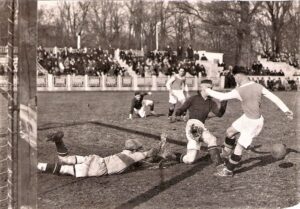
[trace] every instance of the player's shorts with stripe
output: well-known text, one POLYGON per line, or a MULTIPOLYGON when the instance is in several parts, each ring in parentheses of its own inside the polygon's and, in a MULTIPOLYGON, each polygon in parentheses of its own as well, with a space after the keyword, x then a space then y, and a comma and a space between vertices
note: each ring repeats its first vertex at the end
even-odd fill
POLYGON ((200 151, 201 146, 201 142, 195 140, 190 136, 189 132, 192 125, 192 124, 196 123, 201 125, 200 126, 204 129, 202 136, 203 142, 207 144, 209 148, 210 147, 213 146, 217 146, 217 141, 216 137, 212 135, 209 131, 204 125, 201 121, 194 119, 189 119, 186 125, 186 136, 188 141, 187 146, 187 150, 198 150, 200 151))
POLYGON ((186 99, 184 94, 183 90, 172 90, 172 95, 170 92, 169 95, 169 103, 174 104, 175 104, 179 101, 180 103, 184 103, 185 99, 186 99))
POLYGON ((152 105, 153 105, 153 101, 151 100, 143 100, 142 103, 142 107, 139 109, 134 108, 134 110, 135 114, 139 115, 142 119, 143 118, 146 116, 146 107, 152 105))
POLYGON ((237 130, 241 134, 237 142, 245 148, 247 148, 252 142, 254 137, 258 136, 258 135, 261 131, 263 127, 264 122, 264 118, 262 116, 258 119, 252 119, 248 118, 244 113, 242 116, 235 121, 233 122, 232 127, 237 130))

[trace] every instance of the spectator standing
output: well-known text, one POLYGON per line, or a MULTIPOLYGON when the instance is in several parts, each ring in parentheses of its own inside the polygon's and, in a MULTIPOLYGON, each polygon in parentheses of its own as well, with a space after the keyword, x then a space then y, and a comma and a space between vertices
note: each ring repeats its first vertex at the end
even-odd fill
POLYGON ((183 60, 184 57, 183 54, 184 56, 183 52, 184 54, 182 46, 178 46, 177 51, 177 56, 179 60, 183 60))
POLYGON ((191 45, 189 45, 187 49, 187 58, 192 60, 194 56, 194 52, 191 45))

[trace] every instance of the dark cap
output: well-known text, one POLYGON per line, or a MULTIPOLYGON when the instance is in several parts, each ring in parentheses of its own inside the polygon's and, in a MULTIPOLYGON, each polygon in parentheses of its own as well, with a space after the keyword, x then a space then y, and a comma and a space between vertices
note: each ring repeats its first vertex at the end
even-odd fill
POLYGON ((208 79, 205 79, 201 81, 201 84, 213 84, 212 80, 208 79))
POLYGON ((142 94, 138 91, 136 93, 135 91, 135 96, 138 95, 142 94))
POLYGON ((234 75, 238 74, 242 74, 247 75, 248 73, 246 69, 244 68, 246 67, 238 66, 234 66, 233 70, 232 71, 233 76, 234 75))

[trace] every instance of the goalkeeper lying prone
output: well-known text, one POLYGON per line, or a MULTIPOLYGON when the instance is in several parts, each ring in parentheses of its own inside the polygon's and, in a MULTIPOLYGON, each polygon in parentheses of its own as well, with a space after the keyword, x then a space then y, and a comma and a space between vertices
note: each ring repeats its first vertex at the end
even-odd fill
POLYGON ((60 131, 55 133, 47 135, 48 141, 54 142, 56 146, 58 157, 59 163, 38 163, 37 167, 40 172, 46 173, 71 175, 77 177, 87 177, 109 175, 122 173, 129 168, 144 160, 155 159, 159 158, 163 159, 170 158, 164 154, 164 148, 166 144, 166 140, 167 136, 164 134, 161 135, 161 140, 157 147, 146 151, 143 150, 143 145, 137 140, 132 139, 126 140, 124 149, 122 152, 109 156, 105 157, 101 157, 97 155, 82 156, 76 155, 68 155, 68 150, 65 145, 63 141, 64 133, 60 131))

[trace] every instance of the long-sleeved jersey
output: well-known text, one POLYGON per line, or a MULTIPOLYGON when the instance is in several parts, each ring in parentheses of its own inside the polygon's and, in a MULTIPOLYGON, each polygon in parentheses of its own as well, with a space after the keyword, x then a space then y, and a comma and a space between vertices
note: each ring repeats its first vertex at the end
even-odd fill
POLYGON ((227 102, 221 102, 221 104, 220 109, 218 106, 216 102, 210 98, 204 99, 200 93, 198 91, 198 94, 191 97, 187 99, 181 107, 177 109, 176 113, 176 117, 181 115, 188 110, 189 110, 189 118, 191 119, 195 119, 199 120, 204 124, 206 119, 207 119, 209 112, 213 112, 216 116, 221 117, 222 117, 225 112, 227 106, 227 102))
POLYGON ((257 119, 261 117, 261 112, 260 108, 261 104, 261 95, 265 96, 266 97, 274 103, 284 112, 290 111, 289 110, 289 109, 279 98, 264 87, 261 85, 251 81, 245 84, 238 87, 230 92, 226 93, 223 93, 208 89, 206 91, 209 95, 219 100, 224 101, 222 100, 236 99, 240 100, 242 104, 242 108, 244 113, 248 118, 253 119, 257 119))
POLYGON ((148 95, 148 93, 142 93, 140 94, 141 98, 138 100, 134 97, 131 102, 130 110, 130 114, 133 114, 134 109, 135 109, 139 110, 142 106, 143 104, 143 100, 145 95, 148 95))

